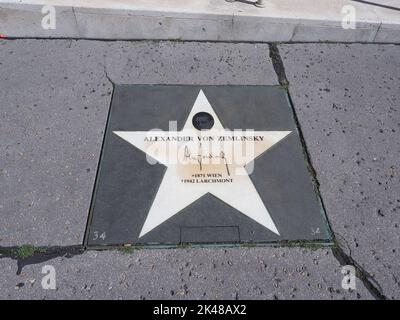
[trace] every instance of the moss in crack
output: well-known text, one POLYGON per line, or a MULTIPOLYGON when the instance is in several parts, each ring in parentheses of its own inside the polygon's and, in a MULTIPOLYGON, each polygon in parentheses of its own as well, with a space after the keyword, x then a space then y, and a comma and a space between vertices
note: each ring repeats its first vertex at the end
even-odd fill
POLYGON ((142 247, 138 246, 132 246, 128 245, 130 246, 123 246, 123 247, 118 249, 118 251, 119 251, 126 254, 133 253, 134 251, 142 249, 142 247))
POLYGON ((256 247, 256 244, 251 242, 246 242, 248 243, 243 243, 242 242, 241 247, 250 248, 256 247))
POLYGON ((176 37, 178 38, 169 38, 168 41, 175 42, 183 42, 183 39, 180 37, 176 37))
POLYGON ((23 245, 15 249, 15 254, 18 258, 23 259, 25 259, 32 256, 37 253, 41 253, 45 252, 45 249, 41 248, 34 247, 33 245, 30 245, 26 244, 28 245, 23 245))
POLYGON ((118 249, 118 250, 123 253, 125 254, 129 254, 134 252, 135 248, 134 246, 124 246, 118 249))
POLYGON ((21 274, 22 268, 27 265, 38 264, 59 257, 71 258, 74 256, 79 255, 85 252, 85 247, 78 245, 79 246, 57 247, 36 247, 32 245, 23 245, 19 247, 0 247, 0 258, 9 258, 17 260, 17 275, 21 274))
POLYGON ((312 240, 306 241, 308 240, 299 241, 293 240, 290 240, 286 241, 282 241, 280 244, 285 247, 292 247, 305 248, 313 250, 324 248, 328 246, 332 246, 332 242, 326 241, 320 241, 312 240))
POLYGON ((269 51, 271 60, 278 79, 279 84, 285 89, 288 89, 289 85, 289 81, 287 79, 283 63, 277 45, 273 43, 269 43, 269 51))
POLYGON ((182 242, 176 245, 177 250, 178 249, 184 249, 193 247, 191 243, 186 242, 182 242))

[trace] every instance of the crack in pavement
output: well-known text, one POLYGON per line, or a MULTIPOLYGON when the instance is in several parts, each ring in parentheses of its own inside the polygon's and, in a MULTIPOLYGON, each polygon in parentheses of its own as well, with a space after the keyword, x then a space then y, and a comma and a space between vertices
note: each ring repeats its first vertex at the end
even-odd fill
MULTIPOLYGON (((300 137, 301 143, 302 143, 310 173, 315 184, 316 191, 321 201, 333 240, 336 245, 331 249, 334 256, 341 265, 341 266, 348 265, 354 266, 356 270, 356 275, 375 299, 380 300, 385 300, 388 298, 382 293, 382 289, 378 282, 356 261, 351 256, 351 251, 349 247, 350 255, 346 254, 344 250, 341 248, 336 236, 331 227, 329 222, 319 189, 320 185, 317 178, 317 174, 312 164, 310 155, 307 150, 305 140, 302 134, 300 124, 296 115, 296 112, 294 108, 294 104, 290 96, 289 89, 289 82, 287 78, 283 62, 276 44, 270 42, 269 47, 271 60, 278 79, 279 84, 287 90, 296 124, 300 137)), ((343 241, 347 242, 343 237, 343 241)))
POLYGON ((320 184, 318 180, 316 171, 312 163, 311 157, 308 151, 305 139, 302 132, 301 128, 288 87, 289 87, 289 82, 287 79, 284 66, 277 45, 269 43, 270 57, 280 85, 287 91, 287 95, 289 100, 289 104, 291 108, 293 117, 297 130, 301 144, 303 153, 309 174, 312 180, 313 187, 323 211, 323 217, 327 226, 328 231, 331 239, 334 240, 334 236, 327 216, 325 206, 322 197, 320 193, 320 184))
POLYGON ((103 65, 103 70, 105 78, 111 83, 112 89, 112 94, 110 100, 106 121, 104 129, 104 133, 102 138, 102 142, 96 170, 96 174, 92 189, 90 204, 85 230, 83 243, 86 244, 88 243, 89 232, 89 228, 92 222, 93 216, 93 206, 95 194, 96 186, 98 182, 98 177, 101 160, 102 159, 105 140, 107 129, 109 122, 111 111, 111 106, 113 101, 113 97, 115 92, 115 88, 116 84, 110 77, 108 74, 106 56, 104 56, 103 65))
POLYGON ((17 270, 16 275, 20 275, 24 266, 42 263, 53 259, 58 257, 62 257, 71 258, 74 256, 82 254, 85 252, 85 248, 82 246, 70 246, 66 247, 32 247, 33 253, 25 257, 21 257, 18 251, 21 247, 16 247, 0 248, 0 258, 10 258, 17 261, 17 270))
POLYGON ((362 281, 364 285, 374 298, 378 300, 387 300, 387 297, 382 293, 382 289, 378 282, 363 268, 361 267, 359 263, 350 256, 345 253, 343 249, 338 246, 332 248, 332 252, 334 256, 339 262, 342 266, 347 265, 351 265, 355 267, 356 271, 356 276, 362 281))

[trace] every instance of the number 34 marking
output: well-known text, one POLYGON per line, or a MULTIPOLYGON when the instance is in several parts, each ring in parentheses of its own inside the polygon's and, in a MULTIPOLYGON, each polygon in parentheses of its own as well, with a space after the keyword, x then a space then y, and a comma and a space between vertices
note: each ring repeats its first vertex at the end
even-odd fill
POLYGON ((92 240, 94 241, 100 239, 102 239, 104 241, 106 237, 106 233, 104 232, 100 234, 100 232, 96 231, 94 231, 93 234, 93 238, 92 240))

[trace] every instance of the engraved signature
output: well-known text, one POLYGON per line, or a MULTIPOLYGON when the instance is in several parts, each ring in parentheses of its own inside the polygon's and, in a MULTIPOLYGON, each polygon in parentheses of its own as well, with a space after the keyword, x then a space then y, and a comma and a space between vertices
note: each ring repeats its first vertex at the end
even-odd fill
POLYGON ((202 144, 200 143, 199 142, 199 147, 197 152, 198 153, 193 155, 191 151, 188 147, 189 146, 185 146, 184 153, 184 157, 187 159, 196 160, 199 165, 200 172, 201 170, 202 172, 203 160, 206 159, 220 158, 224 162, 226 170, 228 176, 230 176, 229 166, 228 165, 227 160, 223 151, 220 152, 219 155, 214 155, 211 153, 207 154, 203 154, 202 148, 202 144))

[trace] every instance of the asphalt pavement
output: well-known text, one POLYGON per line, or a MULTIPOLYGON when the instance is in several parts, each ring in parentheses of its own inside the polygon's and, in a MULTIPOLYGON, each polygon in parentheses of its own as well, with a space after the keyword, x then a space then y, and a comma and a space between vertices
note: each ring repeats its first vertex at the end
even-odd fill
POLYGON ((400 284, 399 249, 400 199, 399 192, 400 142, 398 138, 400 127, 399 101, 400 93, 400 46, 387 44, 281 44, 190 42, 62 40, 0 40, 0 108, 1 116, 0 137, 0 178, 2 187, 0 199, 0 298, 124 299, 128 298, 149 299, 163 298, 196 299, 400 299, 400 284), (200 248, 150 249, 141 248, 103 251, 83 250, 82 246, 106 121, 114 84, 281 85, 288 89, 299 129, 301 133, 335 240, 334 246, 317 246, 312 243, 290 243, 269 247, 200 248), (355 265, 357 278, 355 290, 342 289, 342 265, 355 265), (41 282, 44 265, 55 266, 57 284, 56 289, 43 289, 41 282))

